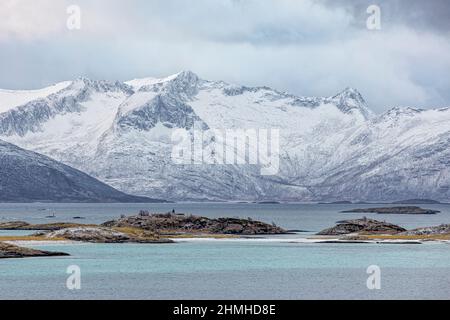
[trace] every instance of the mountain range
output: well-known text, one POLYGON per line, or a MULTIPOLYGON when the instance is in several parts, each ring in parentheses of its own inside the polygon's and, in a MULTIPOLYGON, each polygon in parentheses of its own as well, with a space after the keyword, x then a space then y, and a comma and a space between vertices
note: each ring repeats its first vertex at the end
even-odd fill
POLYGON ((331 97, 303 97, 265 87, 250 87, 202 79, 193 72, 185 71, 166 78, 147 78, 128 81, 100 81, 81 78, 38 90, 18 91, 0 90, 0 138, 25 149, 45 155, 85 173, 123 192, 136 195, 178 201, 222 200, 239 201, 336 201, 341 200, 364 201, 395 201, 400 199, 421 198, 448 200, 450 193, 450 108, 427 110, 395 107, 378 116, 370 110, 362 96, 356 89, 348 88, 331 97), (175 164, 171 157, 173 145, 171 138, 174 129, 181 129, 191 133, 199 123, 202 129, 280 129, 280 166, 278 174, 268 176, 260 175, 260 165, 175 164))

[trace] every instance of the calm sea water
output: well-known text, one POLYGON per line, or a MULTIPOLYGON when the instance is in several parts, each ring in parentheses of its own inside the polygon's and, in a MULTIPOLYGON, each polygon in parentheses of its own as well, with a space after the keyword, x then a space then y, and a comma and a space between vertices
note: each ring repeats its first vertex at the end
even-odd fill
POLYGON ((442 211, 435 215, 390 215, 368 214, 345 214, 340 211, 356 208, 374 207, 384 205, 372 205, 300 204, 269 204, 201 203, 153 204, 16 204, 0 204, 0 221, 22 220, 32 223, 71 222, 84 223, 99 223, 118 218, 122 214, 129 215, 136 214, 141 210, 148 210, 152 212, 168 212, 174 209, 180 213, 187 213, 212 217, 237 217, 258 219, 269 223, 274 222, 278 225, 287 229, 296 229, 317 232, 323 229, 334 225, 336 221, 366 216, 370 218, 396 223, 406 228, 414 228, 424 226, 437 225, 443 223, 450 223, 450 205, 422 205, 422 207, 442 211), (73 220, 76 216, 86 218, 82 220, 73 220), (45 218, 54 214, 56 218, 45 218))
MULTIPOLYGON (((446 244, 399 245, 395 244, 310 244, 280 241, 286 237, 272 237, 272 240, 182 242, 174 244, 156 245, 128 244, 65 244, 39 245, 40 249, 70 252, 70 257, 41 258, 0 260, 0 299, 190 299, 450 299, 450 246, 446 244), (74 264, 81 268, 81 290, 71 291, 66 288, 66 268, 74 264), (381 269, 381 290, 369 290, 366 285, 367 275, 366 270, 369 265, 378 265, 381 269)), ((74 216, 84 216, 86 220, 73 220, 85 223, 97 223, 116 218, 122 214, 133 214, 142 209, 158 212, 170 211, 174 208, 178 211, 214 217, 223 216, 249 217, 275 223, 288 229, 299 229, 309 231, 298 236, 312 233, 333 225, 335 221, 353 217, 358 218, 360 214, 343 214, 338 211, 361 206, 347 205, 315 205, 293 204, 272 205, 252 204, 204 204, 4 204, 0 204, 0 220, 23 220, 35 223, 62 221, 71 221, 74 216), (57 218, 44 218, 54 212, 57 218)), ((410 228, 450 222, 450 207, 443 205, 423 205, 423 207, 441 210, 441 214, 430 216, 397 216, 366 215, 374 218, 386 220, 410 228)), ((0 234, 27 234, 24 232, 5 232, 0 234)))

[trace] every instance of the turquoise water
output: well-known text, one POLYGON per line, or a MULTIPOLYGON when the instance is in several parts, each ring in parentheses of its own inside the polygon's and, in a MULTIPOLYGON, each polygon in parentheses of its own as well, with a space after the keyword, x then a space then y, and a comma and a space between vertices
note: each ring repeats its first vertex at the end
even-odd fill
MULTIPOLYGON (((159 245, 129 244, 65 244, 39 245, 40 249, 69 252, 71 257, 40 258, 0 260, 0 298, 5 299, 215 299, 450 299, 450 244, 399 245, 395 244, 322 244, 281 242, 287 236, 273 237, 272 241, 219 241, 187 242, 159 245), (66 287, 66 268, 72 264, 81 268, 81 290, 70 291, 66 287), (367 275, 366 270, 369 265, 378 265, 381 269, 381 290, 369 290, 366 285, 367 275)), ((312 232, 333 225, 335 221, 349 216, 337 212, 355 206, 317 205, 196 204, 144 205, 109 204, 105 205, 53 205, 45 204, 15 205, 0 205, 0 217, 41 223, 53 220, 42 218, 51 210, 56 210, 57 219, 65 220, 74 215, 84 215, 88 218, 79 222, 101 222, 125 213, 133 213, 140 208, 154 207, 156 211, 167 211, 173 209, 211 216, 238 216, 258 218, 291 229, 303 229, 312 232), (42 207, 51 209, 43 211, 42 207)), ((434 216, 383 216, 383 219, 410 227, 448 223, 450 215, 447 206, 422 206, 441 209, 444 213, 434 216)))
POLYGON ((450 251, 448 245, 390 245, 269 243, 247 242, 207 242, 202 243, 181 243, 173 245, 139 245, 135 244, 115 245, 106 244, 98 245, 91 244, 39 246, 43 249, 62 250, 70 253, 73 257, 1 260, 0 297, 4 299, 119 299, 310 299, 450 299, 450 251), (81 290, 71 291, 65 287, 68 265, 78 265, 81 269, 81 290), (366 286, 366 268, 374 264, 381 268, 381 290, 368 290, 366 286))
POLYGON ((30 235, 36 232, 36 231, 18 230, 0 230, 0 236, 25 236, 30 235))

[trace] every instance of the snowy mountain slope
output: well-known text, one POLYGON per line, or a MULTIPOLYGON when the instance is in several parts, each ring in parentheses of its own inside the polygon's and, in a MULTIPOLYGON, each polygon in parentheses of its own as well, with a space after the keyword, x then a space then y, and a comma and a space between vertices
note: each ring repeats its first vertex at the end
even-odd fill
MULTIPOLYGON (((79 79, 60 91, 0 114, 0 136, 5 140, 50 156, 90 174, 122 191, 130 193, 174 200, 276 200, 304 201, 327 200, 397 200, 401 198, 425 198, 446 199, 450 196, 447 154, 450 132, 450 113, 449 109, 433 110, 420 110, 395 108, 378 117, 372 113, 357 90, 349 88, 332 97, 299 97, 265 87, 248 87, 201 79, 194 73, 187 71, 165 78, 149 78, 132 80, 125 83, 79 79), (171 136, 174 129, 183 129, 191 134, 195 128, 208 129, 280 129, 280 172, 275 176, 262 176, 258 165, 235 165, 177 164, 171 159, 172 143, 171 136)), ((250 148, 249 154, 256 152, 256 148, 250 148)), ((211 140, 204 145, 213 145, 211 140)))
POLYGON ((118 191, 107 185, 77 170, 42 155, 22 149, 16 146, 0 140, 0 201, 18 201, 22 202, 37 201, 76 202, 149 202, 154 201, 148 198, 131 196, 118 191))
POLYGON ((328 171, 329 176, 321 184, 320 193, 324 198, 340 192, 346 195, 352 195, 357 199, 365 199, 374 198, 382 200, 403 199, 415 195, 425 198, 434 198, 448 201, 449 196, 450 176, 449 168, 450 142, 450 109, 422 110, 394 108, 386 113, 373 119, 355 130, 351 137, 343 142, 337 151, 337 159, 341 159, 334 168, 328 171))
POLYGON ((46 97, 63 89, 69 86, 72 83, 69 81, 58 83, 49 87, 37 90, 8 90, 0 89, 0 112, 5 112, 13 108, 27 103, 33 100, 46 97))

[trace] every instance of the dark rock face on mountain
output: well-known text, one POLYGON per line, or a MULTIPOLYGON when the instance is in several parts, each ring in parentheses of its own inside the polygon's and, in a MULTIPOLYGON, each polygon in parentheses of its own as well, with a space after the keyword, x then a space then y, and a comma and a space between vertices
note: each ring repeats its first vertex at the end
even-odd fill
POLYGON ((157 201, 149 198, 130 196, 115 189, 82 172, 60 163, 45 156, 29 151, 20 148, 14 145, 0 140, 0 201, 7 202, 26 202, 43 201, 66 202, 152 202, 157 201))
POLYGON ((131 227, 154 231, 162 234, 167 233, 196 233, 219 234, 253 235, 264 234, 282 234, 287 232, 280 227, 249 219, 227 218, 210 219, 205 217, 180 214, 149 214, 142 211, 139 215, 126 217, 104 223, 103 226, 110 227, 131 227))
POLYGON ((389 214, 435 214, 440 212, 440 211, 428 209, 423 209, 419 207, 415 206, 400 206, 398 207, 389 207, 371 208, 357 209, 342 211, 342 213, 368 213, 389 214))
POLYGON ((326 229, 318 233, 318 235, 342 235, 354 233, 363 234, 395 234, 406 231, 406 229, 390 223, 375 220, 371 219, 363 218, 362 219, 348 220, 338 222, 336 226, 331 228, 326 229))
POLYGON ((53 252, 38 250, 27 248, 17 246, 1 242, 0 243, 0 259, 9 258, 18 258, 35 257, 39 257, 62 256, 69 256, 69 254, 61 252, 53 252))
POLYGON ((372 116, 372 112, 367 108, 367 104, 360 93, 356 89, 352 88, 346 88, 345 90, 328 100, 333 103, 344 113, 349 114, 353 111, 360 112, 365 116, 363 117, 369 118, 372 116))
POLYGON ((120 116, 117 120, 117 125, 123 129, 127 129, 129 127, 135 128, 139 130, 148 131, 153 128, 159 123, 164 123, 165 126, 171 128, 184 128, 189 129, 193 128, 195 122, 201 123, 204 130, 208 129, 207 125, 203 123, 201 119, 197 116, 192 108, 186 104, 167 97, 163 95, 158 95, 153 100, 124 116, 120 116))

